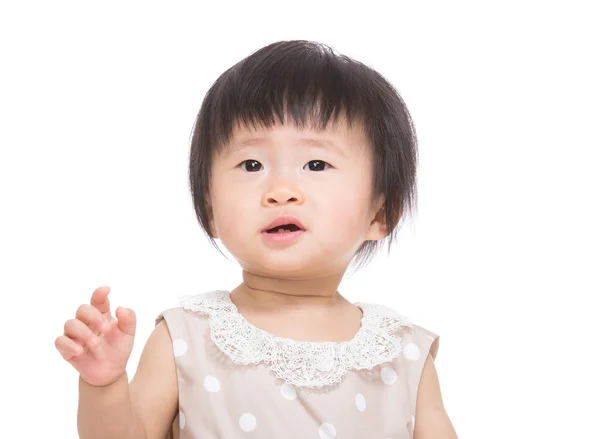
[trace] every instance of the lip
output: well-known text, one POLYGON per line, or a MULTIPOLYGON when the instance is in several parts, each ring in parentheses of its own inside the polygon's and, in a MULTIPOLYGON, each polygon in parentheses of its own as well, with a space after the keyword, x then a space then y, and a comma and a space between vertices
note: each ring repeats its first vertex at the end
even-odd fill
POLYGON ((296 217, 286 215, 278 218, 261 231, 265 243, 268 247, 279 249, 290 246, 299 241, 306 230, 300 221, 296 217), (298 227, 300 230, 280 232, 268 233, 268 230, 287 224, 292 224, 298 227))
MULTIPOLYGON (((288 224, 292 224, 298 227, 301 231, 305 231, 306 229, 298 219, 292 216, 281 216, 268 225, 268 226, 260 232, 265 233, 269 230, 276 227, 288 224)), ((294 233, 296 232, 291 232, 294 233)))
POLYGON ((281 246, 289 246, 297 242, 302 236, 306 232, 303 230, 298 230, 296 231, 290 232, 274 233, 262 232, 263 239, 266 244, 271 247, 276 248, 281 248, 281 246))

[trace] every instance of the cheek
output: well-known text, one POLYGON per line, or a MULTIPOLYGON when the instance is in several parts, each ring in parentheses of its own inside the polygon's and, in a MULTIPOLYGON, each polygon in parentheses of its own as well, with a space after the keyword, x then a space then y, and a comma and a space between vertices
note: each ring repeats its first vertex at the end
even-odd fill
POLYGON ((212 199, 213 205, 213 214, 215 226, 220 238, 223 239, 239 230, 243 226, 244 222, 240 222, 238 218, 245 217, 241 214, 248 212, 247 197, 243 194, 239 194, 235 187, 220 184, 217 182, 214 187, 212 199))
POLYGON ((246 218, 249 220, 247 213, 239 204, 234 204, 230 206, 223 205, 221 202, 220 205, 215 207, 214 215, 215 227, 220 237, 224 242, 228 236, 234 236, 241 235, 248 227, 249 221, 240 220, 240 218, 246 218))
POLYGON ((252 260, 255 248, 248 245, 248 241, 260 237, 259 230, 264 225, 260 213, 260 201, 254 188, 247 185, 216 185, 213 200, 213 212, 216 230, 221 243, 239 262, 252 260))
POLYGON ((369 190, 370 186, 368 182, 360 172, 352 172, 339 178, 317 187, 313 194, 319 198, 320 208, 326 209, 336 220, 338 216, 352 216, 356 221, 359 214, 362 218, 366 213, 366 207, 371 203, 369 190))
POLYGON ((333 185, 327 191, 323 190, 319 193, 319 204, 318 209, 319 223, 322 219, 325 227, 326 226, 330 242, 338 242, 341 246, 345 242, 348 246, 348 241, 361 240, 370 223, 368 207, 371 201, 370 194, 368 190, 369 186, 352 179, 347 179, 339 184, 333 185))

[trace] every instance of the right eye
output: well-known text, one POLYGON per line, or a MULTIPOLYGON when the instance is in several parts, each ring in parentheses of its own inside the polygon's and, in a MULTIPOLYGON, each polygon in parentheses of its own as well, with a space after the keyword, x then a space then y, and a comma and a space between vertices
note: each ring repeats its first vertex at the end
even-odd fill
POLYGON ((263 165, 259 162, 255 160, 250 159, 242 162, 238 165, 240 168, 248 172, 255 172, 259 171, 263 169, 263 165))

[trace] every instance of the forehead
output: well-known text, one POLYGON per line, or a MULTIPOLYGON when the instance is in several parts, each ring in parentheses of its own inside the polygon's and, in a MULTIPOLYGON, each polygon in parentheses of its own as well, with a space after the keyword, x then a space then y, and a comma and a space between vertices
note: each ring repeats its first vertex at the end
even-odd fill
POLYGON ((268 127, 260 126, 253 126, 238 123, 234 125, 230 139, 222 148, 222 153, 231 153, 247 147, 256 147, 274 145, 283 143, 293 145, 321 148, 326 149, 343 156, 362 154, 370 151, 369 142, 362 124, 356 123, 351 125, 343 121, 328 124, 324 129, 310 126, 300 127, 292 123, 274 124, 268 127))

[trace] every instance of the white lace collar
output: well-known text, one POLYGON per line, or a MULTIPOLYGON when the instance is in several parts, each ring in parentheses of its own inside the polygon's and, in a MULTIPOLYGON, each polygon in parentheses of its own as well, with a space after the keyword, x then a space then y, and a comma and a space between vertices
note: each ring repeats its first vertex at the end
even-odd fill
POLYGON ((365 303, 356 303, 363 313, 360 329, 351 341, 341 342, 313 342, 299 341, 275 336, 254 326, 243 317, 231 300, 228 291, 213 291, 206 293, 181 297, 180 305, 185 309, 208 316, 211 332, 211 338, 218 348, 234 362, 243 365, 263 363, 268 365, 277 377, 294 386, 300 387, 319 388, 340 382, 349 370, 371 369, 376 366, 392 361, 402 353, 403 345, 402 338, 395 332, 402 326, 412 327, 407 318, 384 306, 365 303))

